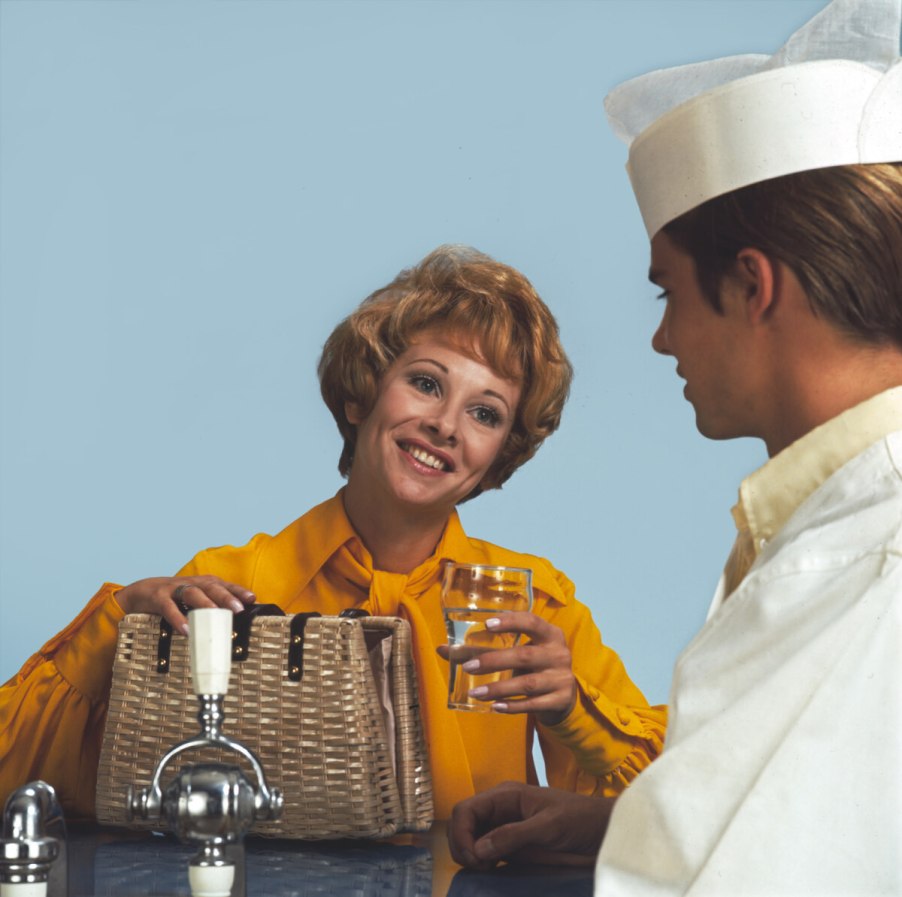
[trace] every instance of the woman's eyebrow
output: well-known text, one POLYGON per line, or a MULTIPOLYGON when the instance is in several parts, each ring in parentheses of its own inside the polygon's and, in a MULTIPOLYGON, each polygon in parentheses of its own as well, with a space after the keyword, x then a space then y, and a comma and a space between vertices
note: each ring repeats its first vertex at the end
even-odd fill
POLYGON ((438 368, 445 373, 448 373, 449 369, 445 365, 438 361, 429 357, 425 357, 421 358, 413 358, 405 365, 408 367, 419 364, 423 364, 426 363, 431 364, 438 368))
POLYGON ((483 395, 494 398, 500 401, 505 407, 509 409, 509 404, 507 400, 500 394, 492 390, 484 390, 483 395))

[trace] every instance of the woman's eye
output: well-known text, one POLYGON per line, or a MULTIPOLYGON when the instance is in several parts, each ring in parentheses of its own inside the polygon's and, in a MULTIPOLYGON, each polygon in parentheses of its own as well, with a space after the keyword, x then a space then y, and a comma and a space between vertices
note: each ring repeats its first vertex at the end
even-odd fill
POLYGON ((480 423, 492 427, 497 427, 501 422, 501 415, 495 410, 485 406, 480 406, 473 410, 474 418, 480 423))
POLYGON ((410 382, 418 391, 428 395, 439 393, 439 383, 433 378, 426 375, 415 375, 410 378, 410 382))
POLYGON ((670 295, 670 291, 664 290, 656 296, 657 299, 662 300, 667 300, 670 295))

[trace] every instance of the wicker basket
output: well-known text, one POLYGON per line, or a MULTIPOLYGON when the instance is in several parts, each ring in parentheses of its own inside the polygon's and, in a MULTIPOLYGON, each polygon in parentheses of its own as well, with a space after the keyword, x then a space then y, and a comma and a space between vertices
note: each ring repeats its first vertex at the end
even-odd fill
MULTIPOLYGON (((409 623, 394 617, 309 617, 304 627, 302 676, 290 676, 291 616, 263 616, 254 618, 242 661, 233 663, 222 731, 252 749, 260 760, 269 786, 281 788, 286 802, 280 820, 256 823, 251 832, 283 838, 321 839, 386 837, 402 831, 426 831, 433 821, 432 789, 411 655, 409 623), (392 642, 384 677, 372 666, 368 640, 378 658, 384 657, 384 638, 392 642), (384 678, 393 709, 385 715, 379 695, 378 679, 384 678)), ((160 661, 161 619, 150 614, 127 615, 120 624, 109 709, 98 771, 96 811, 99 822, 136 828, 159 828, 159 821, 126 820, 127 786, 147 787, 159 758, 174 744, 199 732, 198 702, 192 690, 187 638, 169 638, 167 659, 160 661)), ((179 754, 179 766, 198 761, 238 763, 253 782, 252 768, 234 753, 204 748, 179 754)), ((179 771, 173 768, 164 772, 163 787, 179 771)))

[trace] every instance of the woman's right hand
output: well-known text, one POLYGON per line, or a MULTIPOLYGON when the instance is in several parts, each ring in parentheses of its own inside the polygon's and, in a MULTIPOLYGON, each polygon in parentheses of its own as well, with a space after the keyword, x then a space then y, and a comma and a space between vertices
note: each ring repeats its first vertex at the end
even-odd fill
POLYGON ((190 609, 215 607, 228 608, 237 614, 256 601, 256 596, 249 590, 211 575, 184 577, 156 577, 139 580, 120 590, 115 596, 117 601, 125 613, 148 613, 160 615, 176 629, 187 635, 188 629, 187 619, 178 606, 179 601, 190 609))

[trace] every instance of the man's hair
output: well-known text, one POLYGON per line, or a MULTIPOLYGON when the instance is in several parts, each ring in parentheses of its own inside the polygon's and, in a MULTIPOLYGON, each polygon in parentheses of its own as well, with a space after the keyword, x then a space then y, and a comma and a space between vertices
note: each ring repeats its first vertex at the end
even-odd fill
POLYGON ((894 344, 902 349, 902 163, 841 166, 792 174, 745 187, 706 202, 664 226, 663 230, 675 244, 694 259, 701 290, 713 307, 721 311, 719 295, 723 279, 732 271, 739 251, 754 247, 789 266, 805 290, 812 310, 855 339, 873 344, 894 344))
POLYGON ((468 247, 440 246, 413 268, 405 269, 389 284, 373 293, 331 333, 324 346, 318 369, 322 395, 345 440, 338 467, 343 477, 349 474, 355 449, 356 427, 346 419, 346 403, 356 405, 364 417, 373 409, 382 375, 424 329, 435 328, 460 345, 461 350, 486 363, 503 378, 521 380, 522 392, 508 439, 473 496, 484 489, 500 487, 515 470, 533 456, 546 438, 558 428, 572 378, 572 368, 561 344, 556 321, 529 281, 520 272, 468 247))

